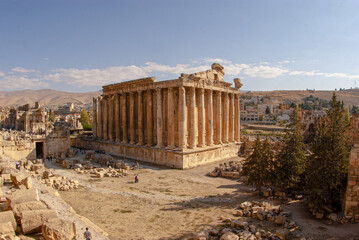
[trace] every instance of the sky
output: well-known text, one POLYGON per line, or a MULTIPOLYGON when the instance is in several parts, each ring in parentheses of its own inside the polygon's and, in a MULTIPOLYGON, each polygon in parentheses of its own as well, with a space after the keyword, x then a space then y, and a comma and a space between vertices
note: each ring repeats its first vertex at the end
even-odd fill
POLYGON ((175 79, 182 73, 192 73, 210 69, 211 63, 218 62, 224 66, 225 81, 233 83, 233 78, 241 78, 244 90, 303 90, 307 89, 326 90, 355 87, 359 82, 359 1, 355 0, 246 0, 116 0, 0 0, 0 90, 6 91, 26 89, 51 89, 74 92, 98 91, 105 85, 150 76, 157 77, 157 81, 175 79))

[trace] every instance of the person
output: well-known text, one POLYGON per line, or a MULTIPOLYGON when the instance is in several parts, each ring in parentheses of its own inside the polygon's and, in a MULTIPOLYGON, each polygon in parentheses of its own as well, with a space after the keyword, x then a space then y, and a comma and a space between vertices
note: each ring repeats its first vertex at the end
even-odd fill
POLYGON ((20 171, 20 163, 18 162, 16 162, 16 169, 20 171))
POLYGON ((87 226, 85 233, 84 231, 84 236, 86 240, 91 240, 92 239, 92 235, 91 232, 90 232, 88 227, 87 226))
POLYGON ((135 183, 138 183, 139 182, 139 178, 137 174, 135 177, 135 183))

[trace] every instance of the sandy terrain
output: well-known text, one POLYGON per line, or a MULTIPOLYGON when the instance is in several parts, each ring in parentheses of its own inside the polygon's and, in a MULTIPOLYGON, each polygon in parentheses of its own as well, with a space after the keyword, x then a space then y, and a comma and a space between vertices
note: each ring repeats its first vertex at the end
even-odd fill
MULTIPOLYGON (((205 228, 210 225, 217 226, 222 223, 217 217, 234 218, 235 209, 241 202, 248 200, 259 199, 257 194, 251 192, 249 187, 234 180, 208 177, 204 175, 213 169, 218 163, 199 167, 194 169, 184 170, 165 169, 146 166, 142 169, 131 171, 128 177, 120 178, 106 178, 100 179, 94 178, 89 175, 81 175, 72 170, 56 168, 56 173, 72 178, 77 178, 83 187, 79 189, 60 193, 64 200, 70 204, 77 213, 88 218, 110 234, 109 239, 186 239, 194 233, 205 228), (139 174, 140 182, 135 184, 134 179, 135 174, 139 174)), ((355 236, 359 237, 359 224, 340 225, 336 224, 330 225, 328 220, 314 220, 300 202, 284 205, 285 210, 293 212, 292 218, 301 228, 296 234, 301 236, 312 237, 316 240, 327 239, 331 237, 338 239, 351 239, 355 236)), ((252 220, 248 220, 265 229, 274 231, 277 227, 271 222, 252 220)))

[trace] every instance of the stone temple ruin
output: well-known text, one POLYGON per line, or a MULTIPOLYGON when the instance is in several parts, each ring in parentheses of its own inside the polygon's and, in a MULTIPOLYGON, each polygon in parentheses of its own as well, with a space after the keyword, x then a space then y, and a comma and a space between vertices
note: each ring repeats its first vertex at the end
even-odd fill
POLYGON ((224 73, 223 68, 220 64, 214 63, 211 70, 190 74, 182 74, 178 79, 156 82, 156 78, 145 78, 114 84, 103 86, 103 95, 93 100, 93 138, 84 136, 74 140, 73 146, 89 149, 103 150, 113 155, 160 164, 172 167, 185 169, 210 162, 238 156, 240 145, 240 108, 239 97, 241 84, 240 79, 234 79, 235 87, 223 80, 224 73))

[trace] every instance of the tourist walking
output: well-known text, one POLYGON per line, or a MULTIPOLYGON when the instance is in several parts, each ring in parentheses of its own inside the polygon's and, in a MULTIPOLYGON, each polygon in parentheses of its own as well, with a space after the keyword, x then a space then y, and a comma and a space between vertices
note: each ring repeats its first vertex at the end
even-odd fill
POLYGON ((89 228, 86 228, 86 231, 84 233, 85 240, 91 240, 92 239, 92 235, 90 231, 89 232, 89 228))
POLYGON ((135 177, 135 183, 138 183, 139 182, 139 178, 137 174, 135 177))

